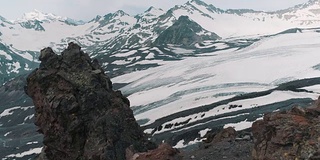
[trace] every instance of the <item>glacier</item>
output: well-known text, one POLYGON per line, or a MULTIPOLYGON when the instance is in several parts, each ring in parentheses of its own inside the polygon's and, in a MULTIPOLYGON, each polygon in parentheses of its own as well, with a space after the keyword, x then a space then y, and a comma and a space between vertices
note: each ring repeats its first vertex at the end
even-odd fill
POLYGON ((0 96, 7 101, 0 102, 0 150, 4 150, 0 155, 6 159, 26 159, 34 157, 41 149, 42 136, 36 133, 36 129, 33 123, 33 113, 32 102, 23 95, 23 84, 11 85, 19 76, 22 80, 24 75, 37 67, 39 50, 45 47, 52 47, 57 53, 66 47, 67 43, 73 41, 81 45, 84 51, 90 53, 90 56, 99 59, 107 73, 111 76, 116 88, 121 90, 129 99, 136 118, 147 134, 156 142, 166 141, 172 145, 181 148, 196 144, 202 140, 206 132, 231 126, 241 130, 249 128, 254 121, 261 118, 265 112, 270 112, 286 109, 295 105, 306 106, 313 102, 318 96, 320 92, 320 65, 318 52, 320 47, 320 15, 318 11, 320 7, 320 0, 311 0, 307 3, 279 11, 269 12, 246 10, 223 10, 197 0, 193 0, 181 5, 176 6, 167 11, 152 7, 143 13, 133 16, 121 11, 96 17, 87 23, 48 13, 42 13, 36 10, 15 21, 10 21, 0 17, 0 96), (194 44, 188 48, 178 45, 169 44, 157 46, 152 44, 162 31, 171 26, 181 16, 188 16, 191 21, 195 22, 207 31, 216 33, 222 38, 218 40, 208 40, 194 44), (45 30, 36 30, 41 27, 45 30), (31 26, 26 26, 27 21, 31 26))

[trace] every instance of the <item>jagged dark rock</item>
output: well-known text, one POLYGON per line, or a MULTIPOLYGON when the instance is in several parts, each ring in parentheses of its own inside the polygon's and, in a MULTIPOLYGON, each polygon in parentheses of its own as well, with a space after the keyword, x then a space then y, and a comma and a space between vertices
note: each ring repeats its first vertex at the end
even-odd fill
POLYGON ((314 106, 308 108, 294 107, 288 111, 284 111, 265 114, 263 120, 256 121, 252 126, 252 130, 255 141, 254 149, 252 153, 253 159, 282 159, 286 160, 297 159, 320 159, 320 121, 319 117, 320 113, 320 107, 319 105, 320 101, 318 100, 314 106))
POLYGON ((104 72, 96 60, 91 60, 89 56, 83 52, 77 44, 69 43, 68 48, 59 55, 55 54, 51 48, 46 48, 41 51, 40 59, 41 63, 39 68, 35 70, 28 76, 27 81, 26 92, 33 100, 35 107, 35 123, 39 128, 39 132, 44 135, 43 144, 43 152, 38 159, 61 160, 83 160, 87 159, 98 160, 121 160, 126 159, 126 150, 130 145, 134 152, 146 152, 147 150, 156 148, 156 145, 148 141, 137 123, 129 106, 129 100, 122 95, 120 91, 113 91, 111 82, 109 78, 104 72))

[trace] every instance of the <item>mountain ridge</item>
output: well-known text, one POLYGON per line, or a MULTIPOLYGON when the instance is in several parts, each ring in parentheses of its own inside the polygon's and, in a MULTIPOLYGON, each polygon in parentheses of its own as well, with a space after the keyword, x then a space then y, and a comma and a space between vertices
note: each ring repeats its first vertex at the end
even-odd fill
MULTIPOLYGON (((121 53, 122 50, 146 47, 152 48, 159 47, 156 41, 159 36, 170 27, 182 16, 186 16, 207 31, 216 34, 223 40, 252 36, 259 38, 261 36, 279 33, 292 28, 310 28, 320 26, 320 14, 315 14, 317 8, 320 9, 319 0, 311 0, 307 3, 294 6, 289 9, 272 12, 268 12, 249 10, 223 10, 199 0, 191 0, 182 5, 177 5, 166 11, 164 10, 151 7, 142 13, 132 16, 121 10, 101 16, 97 16, 91 20, 85 23, 49 13, 43 13, 37 10, 25 15, 24 21, 9 21, 2 17, 0 19, 0 42, 9 49, 2 50, 8 55, 14 54, 23 58, 30 57, 26 60, 31 61, 29 65, 37 64, 36 58, 41 48, 49 46, 58 52, 63 50, 68 42, 74 41, 94 57, 104 57, 102 63, 114 69, 120 69, 118 65, 112 67, 107 63, 114 62, 107 60, 110 56, 121 53), (20 56, 30 52, 27 56, 20 56)), ((198 44, 194 43, 186 48, 192 48, 198 50, 198 44)), ((169 53, 174 57, 179 57, 182 55, 174 55, 169 46, 169 53)), ((201 34, 199 39, 207 39, 205 34, 201 34)), ((6 77, 15 70, 9 69, 6 77)), ((138 63, 140 58, 136 57, 134 63, 138 63)), ((10 59, 6 59, 7 63, 13 65, 10 59)), ((21 68, 21 73, 25 73, 24 68, 21 68)), ((181 45, 178 43, 173 43, 173 45, 181 45)), ((206 44, 206 43, 199 42, 199 44, 206 44)), ((108 71, 113 72, 113 70, 108 71)))

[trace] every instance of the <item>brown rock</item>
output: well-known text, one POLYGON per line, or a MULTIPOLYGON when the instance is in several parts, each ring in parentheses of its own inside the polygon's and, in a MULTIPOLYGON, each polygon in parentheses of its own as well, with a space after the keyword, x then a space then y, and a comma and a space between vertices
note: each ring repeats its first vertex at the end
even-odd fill
POLYGON ((252 152, 253 159, 289 159, 287 160, 296 159, 314 159, 319 156, 320 147, 320 143, 319 139, 320 135, 320 121, 318 107, 313 107, 305 109, 300 107, 293 107, 290 111, 277 112, 266 114, 262 120, 257 121, 253 123, 252 127, 252 131, 254 138, 255 143, 254 148, 252 152))
POLYGON ((205 140, 203 140, 203 141, 205 145, 201 147, 207 148, 205 147, 207 146, 211 146, 211 143, 213 143, 225 141, 231 141, 236 139, 237 133, 235 129, 231 127, 229 127, 224 129, 223 129, 212 132, 211 131, 207 132, 205 136, 204 135, 205 140))
POLYGON ((172 148, 169 144, 165 143, 162 143, 164 144, 159 145, 159 147, 153 150, 146 152, 133 154, 129 152, 129 154, 127 151, 127 160, 181 160, 182 158, 182 156, 178 153, 180 153, 178 149, 172 148))
POLYGON ((214 143, 218 142, 225 141, 235 140, 237 134, 236 130, 232 127, 229 127, 224 129, 216 135, 214 137, 212 141, 214 143))
POLYGON ((103 71, 97 61, 92 61, 88 55, 81 51, 81 48, 76 44, 70 43, 67 49, 60 55, 55 54, 50 47, 41 51, 40 59, 41 61, 40 67, 31 73, 27 79, 26 93, 32 98, 35 106, 35 123, 39 128, 39 132, 44 134, 44 150, 39 159, 60 160, 84 159, 101 160, 122 160, 126 158, 126 147, 133 146, 134 150, 138 152, 143 152, 155 148, 154 144, 146 140, 145 136, 137 123, 129 106, 130 104, 128 99, 122 95, 120 91, 113 91, 111 82, 109 78, 103 71))

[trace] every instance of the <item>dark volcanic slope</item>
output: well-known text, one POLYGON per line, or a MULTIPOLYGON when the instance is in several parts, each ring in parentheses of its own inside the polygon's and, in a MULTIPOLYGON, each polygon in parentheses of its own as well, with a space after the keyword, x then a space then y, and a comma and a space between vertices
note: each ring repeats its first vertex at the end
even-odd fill
POLYGON ((9 160, 10 159, 23 159, 34 158, 35 154, 26 152, 32 149, 37 148, 41 148, 42 144, 42 138, 44 137, 36 132, 37 129, 33 122, 34 118, 34 109, 32 101, 24 92, 23 88, 25 84, 26 75, 20 76, 0 87, 0 99, 1 97, 0 106, 0 157, 5 157, 9 160), (24 156, 16 157, 14 156, 20 153, 28 153, 24 156))

